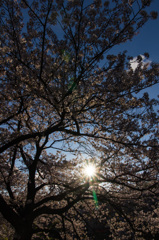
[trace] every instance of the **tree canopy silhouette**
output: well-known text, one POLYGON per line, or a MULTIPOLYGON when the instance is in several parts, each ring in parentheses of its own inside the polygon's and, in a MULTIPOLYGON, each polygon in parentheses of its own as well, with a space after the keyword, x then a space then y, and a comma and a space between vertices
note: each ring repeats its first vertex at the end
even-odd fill
POLYGON ((2 228, 1 237, 10 237, 15 240, 46 239, 99 239, 99 235, 104 239, 157 239, 159 234, 158 227, 159 220, 158 209, 158 118, 156 108, 159 100, 150 98, 147 92, 138 94, 141 90, 145 90, 159 82, 159 65, 148 60, 149 54, 145 53, 135 58, 127 55, 125 51, 115 55, 111 54, 112 48, 132 39, 140 28, 150 19, 155 19, 157 15, 156 11, 149 12, 150 0, 121 0, 117 1, 85 0, 2 0, 0 4, 0 73, 1 95, 0 124, 1 128, 0 163, 0 208, 2 228), (90 177, 84 176, 82 169, 89 161, 96 166, 95 176, 90 177), (136 67, 131 67, 134 60, 136 67), (10 230, 5 234, 6 228, 10 230))

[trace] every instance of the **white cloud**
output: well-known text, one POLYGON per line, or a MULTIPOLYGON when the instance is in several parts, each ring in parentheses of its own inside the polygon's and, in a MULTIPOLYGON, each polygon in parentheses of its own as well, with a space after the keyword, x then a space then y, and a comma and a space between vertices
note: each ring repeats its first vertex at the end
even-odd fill
POLYGON ((135 57, 131 60, 130 61, 131 69, 132 67, 133 71, 135 71, 139 64, 141 62, 142 63, 142 67, 147 65, 148 68, 151 63, 152 62, 143 55, 139 55, 138 57, 135 57), (140 56, 142 58, 140 59, 141 61, 139 61, 139 60, 140 56))

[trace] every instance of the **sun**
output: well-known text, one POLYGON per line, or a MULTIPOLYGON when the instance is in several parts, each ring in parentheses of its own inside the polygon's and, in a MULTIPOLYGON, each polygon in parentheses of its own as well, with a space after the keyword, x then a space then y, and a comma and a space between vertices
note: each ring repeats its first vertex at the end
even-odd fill
POLYGON ((91 177, 95 176, 96 172, 96 169, 94 165, 93 164, 90 164, 86 165, 84 169, 84 173, 87 177, 91 178, 91 177))

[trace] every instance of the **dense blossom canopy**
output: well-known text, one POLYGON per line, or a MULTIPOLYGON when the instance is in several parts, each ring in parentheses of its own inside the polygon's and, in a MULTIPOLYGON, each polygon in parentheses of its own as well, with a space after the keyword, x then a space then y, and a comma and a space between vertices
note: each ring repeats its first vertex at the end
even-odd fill
POLYGON ((110 54, 113 47, 132 39, 140 28, 150 19, 157 19, 157 12, 148 10, 152 0, 114 0, 110 1, 94 0, 1 0, 0 5, 0 78, 1 91, 0 128, 1 132, 0 139, 0 220, 1 224, 0 237, 4 239, 24 240, 37 239, 98 239, 100 230, 101 239, 158 239, 159 235, 158 186, 159 171, 158 124, 157 99, 151 99, 146 90, 159 82, 159 65, 148 60, 150 54, 142 52, 140 56, 128 56, 126 51, 114 55, 110 54), (88 177, 82 173, 83 166, 90 164, 96 167, 94 176, 88 177), (137 67, 131 67, 134 60, 137 67))

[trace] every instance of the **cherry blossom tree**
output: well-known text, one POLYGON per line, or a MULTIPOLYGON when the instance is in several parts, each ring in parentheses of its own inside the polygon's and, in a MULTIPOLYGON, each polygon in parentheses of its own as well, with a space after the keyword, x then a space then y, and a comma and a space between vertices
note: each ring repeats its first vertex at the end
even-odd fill
MULTIPOLYGON (((143 63, 143 57, 139 56, 134 60, 138 63, 136 69, 132 68, 132 57, 128 56, 126 52, 121 52, 115 55, 111 55, 111 48, 132 39, 140 28, 150 19, 155 19, 157 15, 156 11, 149 12, 150 0, 115 0, 110 1, 92 0, 88 1, 80 0, 42 0, 1 0, 0 5, 0 62, 1 108, 0 123, 1 127, 0 164, 0 211, 4 219, 11 225, 11 233, 14 229, 13 239, 29 240, 34 239, 95 239, 95 225, 104 228, 104 233, 107 239, 157 239, 159 233, 158 226, 159 221, 158 210, 158 119, 156 108, 159 100, 150 98, 147 92, 139 94, 141 90, 145 90, 159 82, 159 65, 152 62, 143 63), (82 170, 88 160, 96 165, 96 172, 94 177, 85 177, 82 170)), ((149 58, 148 53, 144 53, 145 58, 149 58)))

